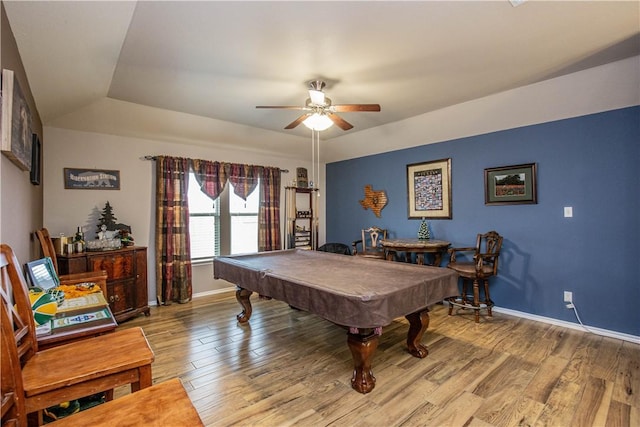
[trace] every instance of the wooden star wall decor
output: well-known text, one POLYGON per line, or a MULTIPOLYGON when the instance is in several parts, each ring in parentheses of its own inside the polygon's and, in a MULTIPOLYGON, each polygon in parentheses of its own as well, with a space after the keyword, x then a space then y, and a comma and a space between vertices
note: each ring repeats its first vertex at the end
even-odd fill
POLYGON ((381 214, 381 210, 385 207, 388 201, 386 193, 384 190, 377 191, 373 190, 371 185, 367 185, 364 187, 365 199, 358 201, 365 210, 370 209, 373 211, 376 217, 380 218, 381 214))

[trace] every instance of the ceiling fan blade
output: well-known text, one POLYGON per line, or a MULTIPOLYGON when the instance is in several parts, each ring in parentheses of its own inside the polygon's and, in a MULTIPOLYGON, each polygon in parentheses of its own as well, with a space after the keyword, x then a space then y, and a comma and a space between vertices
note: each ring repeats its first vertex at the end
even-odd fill
POLYGON ((325 113, 333 122, 335 124, 342 129, 346 131, 354 127, 353 126, 345 120, 343 119, 339 116, 330 112, 325 113))
POLYGON ((369 111, 374 112, 378 112, 382 110, 379 104, 340 104, 332 106, 332 110, 336 112, 365 112, 369 111))
POLYGON ((302 115, 285 127, 284 129, 292 129, 296 127, 301 123, 309 116, 311 115, 311 113, 307 113, 302 115))
POLYGON ((300 110, 304 110, 308 108, 305 106, 256 106, 257 109, 287 109, 300 110))

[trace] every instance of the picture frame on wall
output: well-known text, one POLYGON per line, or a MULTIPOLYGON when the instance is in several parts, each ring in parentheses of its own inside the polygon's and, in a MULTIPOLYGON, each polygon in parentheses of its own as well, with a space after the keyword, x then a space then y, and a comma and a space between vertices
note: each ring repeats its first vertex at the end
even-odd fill
POLYGON ((120 190, 120 171, 116 170, 93 169, 73 168, 64 168, 64 189, 80 189, 103 190, 120 190))
POLYGON ((452 219, 451 166, 451 158, 432 161, 412 164, 407 165, 408 212, 408 219, 452 219))
POLYGON ((537 204, 536 163, 490 168, 484 169, 485 193, 485 205, 530 204, 537 204))
POLYGON ((32 159, 32 115, 25 97, 20 86, 11 70, 2 69, 2 113, 0 118, 2 126, 0 150, 15 164, 23 171, 30 171, 32 159))

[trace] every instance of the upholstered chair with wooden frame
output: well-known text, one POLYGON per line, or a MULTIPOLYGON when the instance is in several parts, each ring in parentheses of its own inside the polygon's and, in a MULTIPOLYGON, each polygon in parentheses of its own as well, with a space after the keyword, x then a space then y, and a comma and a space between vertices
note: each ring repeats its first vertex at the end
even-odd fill
POLYGON ((2 244, 0 248, 0 304, 3 317, 1 323, 3 337, 12 337, 8 341, 14 346, 19 362, 23 385, 25 410, 33 421, 42 424, 42 410, 59 403, 105 391, 109 401, 113 396, 113 389, 130 383, 132 393, 152 385, 151 364, 154 360, 154 355, 141 328, 131 328, 39 351, 35 329, 35 324, 28 293, 28 288, 21 268, 12 250, 8 245, 2 244))
POLYGON ((352 242, 352 255, 362 256, 364 257, 371 258, 386 259, 385 248, 379 243, 383 240, 387 238, 387 230, 374 226, 361 230, 361 239, 352 242))
POLYGON ((339 254, 347 255, 351 255, 351 251, 349 247, 345 244, 341 243, 326 243, 319 247, 318 247, 317 251, 334 253, 339 254))
POLYGON ((488 316, 492 316, 492 308, 494 304, 490 297, 489 284, 489 278, 497 275, 499 258, 503 238, 495 231, 490 231, 484 234, 478 234, 475 247, 450 248, 448 251, 450 255, 450 260, 447 267, 457 272, 462 280, 462 291, 460 296, 449 298, 449 315, 451 315, 454 307, 465 309, 471 309, 475 311, 475 323, 479 322, 480 310, 486 308, 488 316), (483 286, 484 298, 480 300, 480 281, 483 286), (458 259, 465 251, 468 257, 464 260, 458 259))
POLYGON ((53 242, 47 229, 43 228, 35 232, 35 233, 40 243, 43 255, 45 257, 50 257, 61 284, 64 285, 74 285, 82 283, 96 283, 101 289, 103 294, 107 299, 107 272, 103 270, 97 271, 60 275, 58 267, 57 256, 53 242))

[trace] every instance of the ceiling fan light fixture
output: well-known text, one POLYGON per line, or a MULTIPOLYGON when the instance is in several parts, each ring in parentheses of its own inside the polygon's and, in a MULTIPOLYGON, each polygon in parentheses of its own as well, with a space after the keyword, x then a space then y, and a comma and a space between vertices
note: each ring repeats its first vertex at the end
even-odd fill
POLYGON ((325 103, 325 96, 324 92, 318 90, 312 89, 308 90, 312 104, 319 105, 324 105, 325 103))
POLYGON ((333 125, 333 121, 327 116, 323 114, 315 113, 304 120, 303 123, 305 126, 312 130, 319 131, 323 131, 327 129, 333 125))

